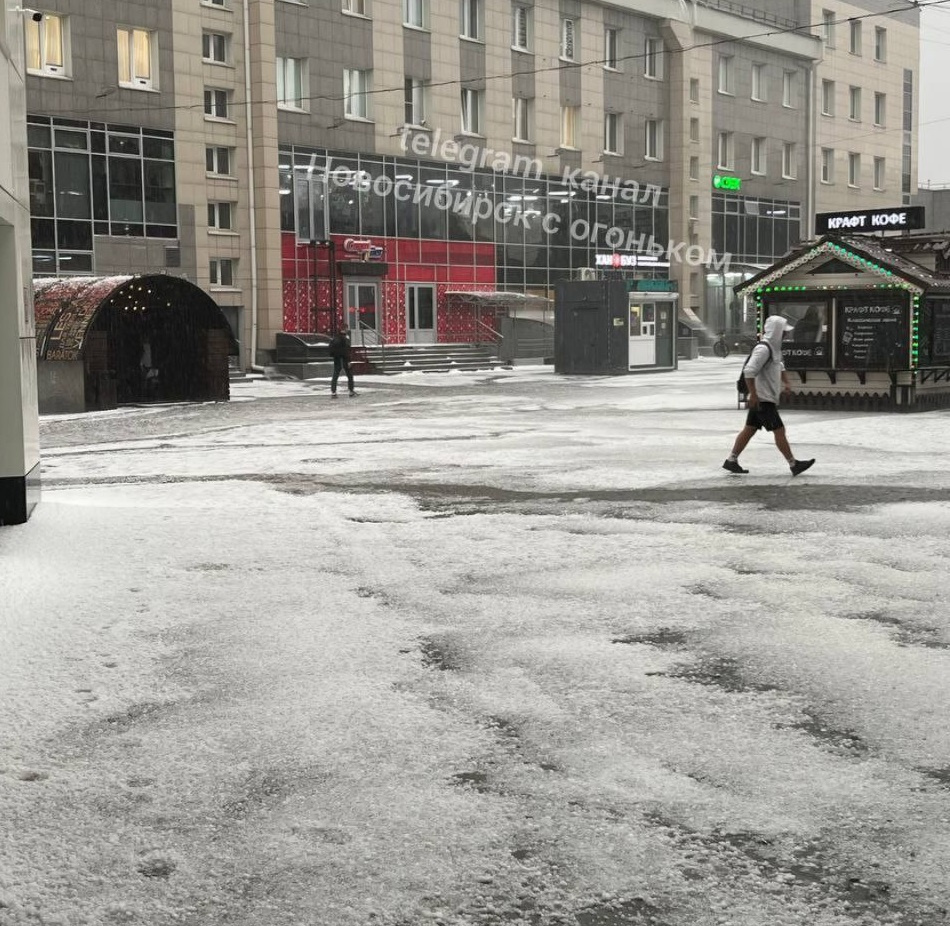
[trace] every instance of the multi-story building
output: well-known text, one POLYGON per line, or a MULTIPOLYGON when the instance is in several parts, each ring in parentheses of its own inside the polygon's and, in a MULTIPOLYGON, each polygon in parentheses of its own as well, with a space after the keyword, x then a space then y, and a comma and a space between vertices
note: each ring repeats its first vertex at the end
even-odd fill
POLYGON ((187 277, 209 291, 231 320, 247 363, 263 360, 279 332, 325 330, 335 309, 353 330, 376 331, 390 341, 465 340, 478 336, 478 305, 506 306, 514 294, 550 298, 556 281, 623 264, 631 275, 672 278, 685 305, 719 329, 735 323, 731 285, 809 235, 815 208, 894 201, 903 190, 906 156, 913 186, 916 119, 916 12, 888 13, 882 0, 829 8, 835 23, 800 0, 756 4, 654 0, 458 0, 129 0, 115 7, 84 0, 44 0, 44 19, 27 33, 34 269, 39 274, 167 270, 187 277), (861 121, 820 115, 816 101, 824 80, 840 83, 835 106, 857 87, 861 121), (847 153, 855 153, 855 190, 839 180, 847 153), (838 43, 851 37, 848 16, 863 24, 854 55, 838 43), (834 152, 828 183, 820 182, 825 148, 834 152))

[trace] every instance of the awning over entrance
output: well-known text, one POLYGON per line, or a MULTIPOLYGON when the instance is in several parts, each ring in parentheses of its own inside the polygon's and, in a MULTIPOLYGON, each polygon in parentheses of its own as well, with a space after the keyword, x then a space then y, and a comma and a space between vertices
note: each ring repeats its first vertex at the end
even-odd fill
POLYGON ((507 310, 512 308, 553 310, 554 305, 553 300, 537 295, 506 291, 446 291, 446 298, 458 304, 489 309, 507 310))
POLYGON ((694 332, 706 332, 707 330, 703 322, 689 306, 679 306, 678 311, 678 322, 687 327, 694 332))
POLYGON ((81 362, 85 378, 87 407, 108 407, 118 402, 203 400, 228 398, 228 355, 237 352, 237 345, 226 318, 212 298, 200 288, 182 278, 162 274, 142 276, 51 278, 34 280, 34 300, 37 329, 37 356, 39 362, 81 362))

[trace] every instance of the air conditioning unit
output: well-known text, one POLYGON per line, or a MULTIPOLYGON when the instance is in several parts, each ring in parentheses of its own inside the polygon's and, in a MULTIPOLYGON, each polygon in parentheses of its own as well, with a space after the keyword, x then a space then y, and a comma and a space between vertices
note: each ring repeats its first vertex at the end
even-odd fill
POLYGON ((577 272, 577 279, 581 281, 590 281, 598 279, 598 272, 596 268, 588 267, 580 268, 577 272))

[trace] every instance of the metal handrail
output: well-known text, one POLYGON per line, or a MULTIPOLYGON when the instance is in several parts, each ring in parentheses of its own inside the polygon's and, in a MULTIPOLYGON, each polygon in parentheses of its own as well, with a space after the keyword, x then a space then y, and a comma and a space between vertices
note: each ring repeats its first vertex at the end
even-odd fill
MULTIPOLYGON (((483 329, 491 334, 491 338, 496 345, 502 342, 505 336, 498 330, 477 318, 475 318, 477 329, 483 329)), ((482 342, 480 338, 476 343, 480 345, 482 342)))
POLYGON ((376 346, 379 346, 381 350, 381 364, 385 366, 385 348, 388 340, 375 328, 358 319, 358 329, 360 332, 361 347, 366 348, 365 337, 366 332, 370 332, 376 339, 376 346))

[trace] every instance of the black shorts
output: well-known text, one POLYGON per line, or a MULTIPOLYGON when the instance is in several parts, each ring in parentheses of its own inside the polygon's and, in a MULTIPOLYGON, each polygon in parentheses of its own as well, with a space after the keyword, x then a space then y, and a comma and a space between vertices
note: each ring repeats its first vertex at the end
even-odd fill
POLYGON ((745 425, 757 430, 763 428, 770 432, 784 428, 784 424, 779 414, 777 403, 761 402, 756 408, 749 408, 745 425))

